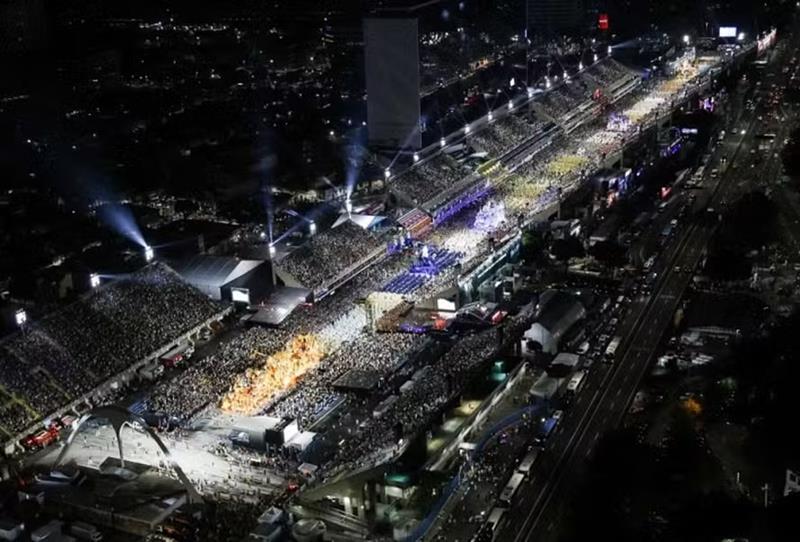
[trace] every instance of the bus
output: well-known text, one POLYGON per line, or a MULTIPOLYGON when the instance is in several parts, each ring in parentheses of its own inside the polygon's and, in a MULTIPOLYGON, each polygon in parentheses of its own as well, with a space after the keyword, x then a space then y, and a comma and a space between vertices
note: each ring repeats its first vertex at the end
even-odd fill
POLYGON ((605 352, 605 362, 609 363, 613 362, 616 352, 621 341, 621 337, 615 336, 608 345, 605 352))
POLYGON ((514 472, 500 495, 499 500, 506 505, 510 505, 513 499, 513 498, 524 479, 524 475, 519 472, 514 472))
POLYGON ((538 457, 539 453, 539 449, 534 449, 526 455, 518 466, 516 470, 526 476, 530 471, 535 462, 538 457))
POLYGON ((582 370, 578 370, 580 371, 576 371, 570 379, 567 385, 567 390, 568 394, 574 395, 578 393, 582 387, 585 378, 586 372, 582 370))
POLYGON ((506 508, 498 507, 493 508, 488 517, 486 523, 488 530, 491 534, 491 540, 493 541, 496 539, 499 532, 502 528, 505 522, 506 508))

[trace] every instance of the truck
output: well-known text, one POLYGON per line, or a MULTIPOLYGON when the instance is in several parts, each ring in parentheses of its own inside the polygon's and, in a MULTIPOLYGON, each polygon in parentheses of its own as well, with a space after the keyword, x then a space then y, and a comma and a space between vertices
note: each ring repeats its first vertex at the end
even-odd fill
POLYGON ((177 365, 186 359, 188 359, 194 352, 194 347, 192 343, 188 342, 184 342, 176 346, 161 356, 160 359, 163 365, 168 368, 173 367, 177 365))
POLYGON ((102 533, 93 525, 80 521, 75 521, 70 527, 70 534, 80 540, 84 540, 94 542, 100 542, 103 538, 102 533))
POLYGON ((567 395, 575 395, 579 392, 583 385, 586 375, 586 371, 580 370, 576 371, 570 379, 567 385, 567 395))
POLYGON ((607 363, 613 363, 617 350, 621 341, 621 336, 614 336, 608 345, 605 351, 604 356, 604 361, 607 363))
POLYGON ((43 542, 47 540, 60 540, 62 537, 62 532, 63 522, 57 520, 53 520, 43 526, 38 528, 31 533, 30 538, 32 542, 43 542))
POLYGON ((148 364, 141 367, 138 371, 140 377, 144 379, 149 381, 153 381, 159 378, 163 374, 164 370, 164 365, 157 362, 153 362, 148 364))

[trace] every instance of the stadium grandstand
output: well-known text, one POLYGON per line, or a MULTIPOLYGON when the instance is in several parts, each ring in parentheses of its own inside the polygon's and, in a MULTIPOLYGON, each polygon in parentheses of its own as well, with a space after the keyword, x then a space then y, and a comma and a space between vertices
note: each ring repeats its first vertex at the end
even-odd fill
POLYGON ((291 252, 285 257, 275 262, 275 272, 279 279, 287 286, 306 288, 313 290, 318 294, 334 283, 385 254, 386 239, 382 231, 364 228, 353 220, 344 220, 336 223, 335 227, 312 237, 303 245, 291 252))
POLYGON ((0 437, 4 440, 16 439, 19 434, 42 420, 80 403, 93 402, 131 378, 136 370, 200 328, 223 317, 230 309, 185 283, 176 272, 164 264, 154 263, 137 272, 98 288, 74 303, 37 321, 28 324, 19 332, 0 342, 0 437))
POLYGON ((418 163, 412 166, 406 171, 392 180, 390 185, 392 193, 402 202, 415 206, 423 204, 464 177, 468 172, 464 170, 450 157, 443 152, 429 159, 418 163))

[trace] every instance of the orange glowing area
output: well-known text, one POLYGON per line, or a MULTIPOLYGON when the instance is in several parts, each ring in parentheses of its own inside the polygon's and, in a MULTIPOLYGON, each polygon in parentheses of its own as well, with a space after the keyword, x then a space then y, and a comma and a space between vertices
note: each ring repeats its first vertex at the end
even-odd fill
POLYGON ((318 365, 325 355, 325 350, 321 341, 315 335, 299 335, 291 340, 284 349, 268 357, 262 366, 248 370, 245 374, 222 399, 221 408, 229 412, 250 415, 256 414, 276 395, 295 385, 299 377, 318 365))

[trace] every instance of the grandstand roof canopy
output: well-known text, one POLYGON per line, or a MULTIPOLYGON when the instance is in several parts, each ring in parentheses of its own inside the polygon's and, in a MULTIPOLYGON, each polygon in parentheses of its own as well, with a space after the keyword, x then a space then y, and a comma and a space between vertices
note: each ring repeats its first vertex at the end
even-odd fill
POLYGON ((342 213, 332 227, 332 229, 349 221, 364 229, 370 229, 385 219, 385 216, 362 214, 350 214, 342 213))
POLYGON ((202 284, 220 287, 251 271, 265 262, 261 260, 241 260, 236 258, 205 255, 198 255, 175 267, 178 272, 190 284, 202 284))

